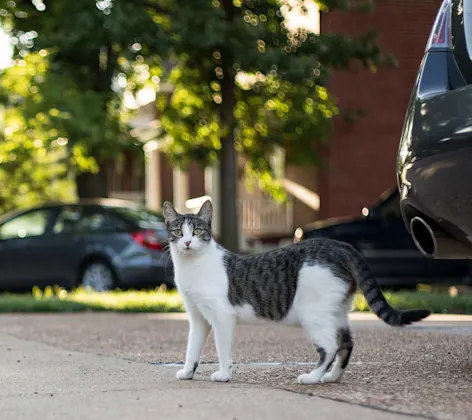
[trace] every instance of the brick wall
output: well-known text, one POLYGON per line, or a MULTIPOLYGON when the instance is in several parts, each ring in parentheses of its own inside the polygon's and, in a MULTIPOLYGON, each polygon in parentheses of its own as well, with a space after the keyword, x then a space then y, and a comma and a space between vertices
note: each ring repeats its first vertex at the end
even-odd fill
POLYGON ((352 125, 346 124, 339 120, 335 123, 331 145, 328 151, 331 169, 320 175, 321 217, 345 215, 359 215, 362 208, 376 199, 383 191, 396 183, 395 173, 396 155, 406 109, 417 72, 435 16, 442 0, 375 0, 375 9, 373 13, 344 13, 334 12, 321 16, 320 32, 335 32, 349 34, 359 34, 370 28, 375 28, 379 33, 379 41, 384 50, 394 54, 399 64, 399 68, 381 68, 376 75, 358 67, 348 71, 336 72, 331 80, 330 91, 337 98, 339 106, 364 110, 365 116, 352 125))

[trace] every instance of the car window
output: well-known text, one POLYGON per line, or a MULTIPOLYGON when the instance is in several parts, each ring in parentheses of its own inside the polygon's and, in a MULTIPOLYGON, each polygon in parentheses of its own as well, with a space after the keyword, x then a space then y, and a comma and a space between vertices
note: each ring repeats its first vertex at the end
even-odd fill
POLYGON ((459 0, 453 2, 452 9, 452 17, 451 21, 452 35, 452 44, 454 57, 461 72, 464 78, 469 84, 472 83, 472 0, 459 0))
POLYGON ((113 207, 111 210, 116 213, 140 227, 145 228, 161 228, 165 229, 164 217, 160 214, 147 209, 142 208, 120 207, 113 207))
POLYGON ((118 207, 112 207, 111 211, 119 215, 136 227, 143 229, 150 229, 154 230, 160 242, 164 244, 168 243, 168 234, 164 218, 161 214, 144 208, 118 207))
POLYGON ((99 233, 120 231, 124 230, 124 225, 121 221, 114 217, 103 209, 99 207, 72 206, 63 208, 57 218, 52 231, 57 234, 62 233, 68 234, 77 233, 99 233))
POLYGON ((45 234, 50 214, 50 210, 43 209, 45 210, 37 210, 22 214, 4 223, 0 228, 0 239, 7 239, 24 238, 41 236, 45 234))

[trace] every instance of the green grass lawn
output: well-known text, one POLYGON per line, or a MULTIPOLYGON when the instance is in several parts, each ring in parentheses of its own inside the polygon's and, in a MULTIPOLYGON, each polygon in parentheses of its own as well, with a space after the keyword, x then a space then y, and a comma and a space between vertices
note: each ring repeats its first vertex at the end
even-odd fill
MULTIPOLYGON (((385 295, 390 304, 395 308, 401 310, 418 309, 425 308, 430 309, 433 313, 448 314, 472 314, 472 294, 459 295, 454 297, 450 296, 447 292, 407 291, 402 291, 398 292, 386 292, 385 295)), ((371 310, 368 306, 366 301, 363 295, 357 294, 354 301, 354 310, 364 312, 370 312, 371 310)))
MULTIPOLYGON (((135 312, 183 312, 184 310, 180 296, 176 291, 167 291, 163 289, 155 291, 117 291, 102 293, 89 292, 82 289, 70 292, 57 288, 48 288, 43 291, 35 289, 32 294, 18 295, 4 294, 0 296, 0 313, 29 312, 70 312, 93 311, 135 312)), ((385 294, 388 300, 395 308, 404 310, 408 309, 429 308, 435 313, 452 314, 472 314, 472 295, 460 295, 453 297, 445 291, 406 291, 404 292, 386 292, 385 294)), ((359 293, 354 300, 354 310, 364 312, 370 311, 364 297, 359 293)))
POLYGON ((33 290, 33 294, 17 295, 4 294, 0 296, 0 313, 25 312, 69 312, 92 311, 137 312, 183 312, 184 310, 180 296, 176 291, 159 290, 155 291, 115 291, 103 293, 90 292, 80 289, 70 292, 56 288, 46 288, 44 292, 37 289, 33 290))

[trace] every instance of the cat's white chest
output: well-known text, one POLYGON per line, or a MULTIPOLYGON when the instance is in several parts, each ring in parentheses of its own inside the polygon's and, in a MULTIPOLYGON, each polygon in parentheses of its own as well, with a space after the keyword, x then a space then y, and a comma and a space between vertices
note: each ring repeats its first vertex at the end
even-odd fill
POLYGON ((228 312, 232 310, 228 297, 228 279, 223 260, 223 254, 218 250, 213 250, 212 253, 201 257, 197 259, 188 258, 177 261, 175 273, 175 279, 179 292, 189 301, 199 309, 201 313, 208 317, 213 313, 220 311, 228 312))
POLYGON ((178 261, 175 268, 176 281, 181 288, 181 291, 202 289, 203 292, 213 289, 222 289, 227 286, 227 277, 221 253, 216 250, 209 254, 196 258, 183 258, 178 261))

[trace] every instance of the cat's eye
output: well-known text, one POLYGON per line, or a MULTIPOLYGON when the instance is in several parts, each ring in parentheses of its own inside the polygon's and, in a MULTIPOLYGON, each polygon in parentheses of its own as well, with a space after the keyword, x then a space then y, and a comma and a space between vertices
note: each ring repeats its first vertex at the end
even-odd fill
POLYGON ((183 236, 183 233, 181 229, 176 229, 171 232, 174 234, 174 235, 179 237, 183 236))
POLYGON ((193 234, 198 236, 199 235, 202 233, 202 230, 198 228, 196 228, 195 230, 194 228, 193 234))

